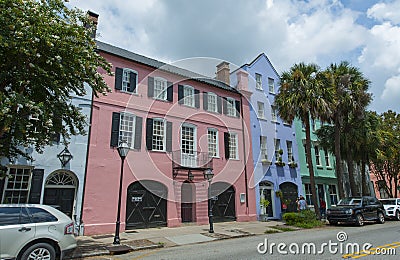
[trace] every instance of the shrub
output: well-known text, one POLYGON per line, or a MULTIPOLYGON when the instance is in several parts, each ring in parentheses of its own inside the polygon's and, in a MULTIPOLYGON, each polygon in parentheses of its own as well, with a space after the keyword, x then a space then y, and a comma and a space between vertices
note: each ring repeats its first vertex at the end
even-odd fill
POLYGON ((286 213, 283 215, 283 219, 286 223, 288 225, 294 226, 302 228, 310 228, 322 226, 323 224, 322 222, 318 220, 316 215, 314 211, 309 210, 305 210, 298 213, 286 213))

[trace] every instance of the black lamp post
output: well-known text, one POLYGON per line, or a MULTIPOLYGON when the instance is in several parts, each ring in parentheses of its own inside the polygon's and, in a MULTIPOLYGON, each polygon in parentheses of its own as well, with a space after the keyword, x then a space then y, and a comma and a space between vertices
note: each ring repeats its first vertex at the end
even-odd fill
POLYGON ((72 154, 70 153, 67 147, 65 147, 63 151, 58 154, 57 156, 59 159, 63 167, 73 158, 72 154))
POLYGON ((208 201, 209 219, 209 223, 210 227, 209 229, 209 233, 214 233, 213 224, 213 220, 211 196, 211 182, 214 175, 214 174, 211 169, 207 169, 204 173, 204 178, 209 182, 208 189, 208 201))
POLYGON ((119 189, 118 204, 118 208, 116 226, 115 234, 113 244, 115 245, 119 245, 120 243, 120 239, 119 235, 120 229, 120 219, 121 201, 122 187, 123 179, 123 175, 124 161, 126 157, 129 152, 130 148, 126 142, 121 142, 117 149, 120 157, 121 159, 121 163, 120 180, 119 189))

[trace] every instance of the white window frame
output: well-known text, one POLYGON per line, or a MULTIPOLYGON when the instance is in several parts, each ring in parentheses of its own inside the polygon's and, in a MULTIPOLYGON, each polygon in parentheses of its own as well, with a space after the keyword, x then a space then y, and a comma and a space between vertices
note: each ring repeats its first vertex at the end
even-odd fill
POLYGON ((257 104, 258 110, 257 109, 257 114, 258 118, 263 119, 265 119, 265 107, 263 102, 259 102, 258 100, 257 104))
POLYGON ((320 150, 318 145, 315 145, 314 148, 316 162, 316 166, 322 166, 321 162, 320 151, 320 150))
POLYGON ((119 137, 118 139, 119 143, 125 141, 131 149, 134 149, 135 131, 136 121, 136 117, 134 114, 127 112, 120 112, 120 118, 119 133, 119 137))
POLYGON ((337 201, 338 202, 337 188, 336 185, 332 184, 331 183, 328 187, 329 195, 329 197, 331 205, 332 206, 336 205, 337 201), (334 197, 336 199, 331 199, 334 197), (334 188, 334 193, 333 191, 334 188), (332 203, 335 202, 336 202, 336 203, 332 203))
POLYGON ((275 151, 275 158, 277 162, 278 160, 281 155, 280 156, 279 152, 281 149, 280 139, 274 139, 275 151))
POLYGON ((13 176, 11 177, 6 177, 4 185, 4 189, 2 199, 1 203, 7 204, 14 203, 18 204, 21 203, 28 203, 30 191, 32 175, 32 167, 11 166, 8 168, 8 172, 7 176, 13 176), (24 194, 26 198, 23 200, 23 196, 20 194, 24 194), (15 174, 10 172, 15 170, 15 174), (11 197, 7 194, 11 192, 11 197), (10 197, 11 201, 8 200, 10 197), (22 170, 22 175, 21 173, 22 170))
POLYGON ((268 160, 268 156, 267 143, 267 136, 260 136, 260 154, 261 160, 268 160))
POLYGON ((313 206, 314 206, 313 203, 312 198, 311 185, 310 183, 306 183, 304 184, 305 192, 305 198, 308 205, 313 206))
POLYGON ((138 72, 134 70, 127 68, 123 68, 122 78, 122 82, 121 91, 131 93, 137 93, 138 77, 138 72), (128 88, 128 84, 130 83, 130 72, 132 72, 136 74, 135 90, 131 92, 128 88))
POLYGON ((167 100, 167 80, 161 77, 154 77, 154 88, 153 97, 160 100, 167 100))
POLYGON ((331 167, 330 160, 330 158, 329 153, 327 149, 324 149, 325 157, 325 161, 326 167, 331 167))
POLYGON ((256 89, 261 90, 263 90, 262 83, 262 75, 258 73, 255 73, 256 85, 256 89))
POLYGON ((237 160, 239 159, 238 152, 238 135, 237 133, 229 132, 229 159, 237 160))
POLYGON ((277 122, 277 113, 276 108, 273 104, 271 107, 271 121, 276 122, 277 122))
POLYGON ((158 118, 154 118, 153 120, 153 124, 152 137, 153 135, 152 142, 152 151, 156 151, 165 152, 166 148, 166 122, 164 119, 158 118), (161 129, 157 129, 155 128, 159 126, 161 126, 161 129), (160 146, 160 142, 161 144, 161 149, 160 146))
POLYGON ((212 92, 208 92, 210 93, 207 93, 207 111, 214 112, 218 112, 218 98, 216 94, 212 92))
POLYGON ((229 116, 236 117, 236 110, 235 103, 235 99, 228 97, 226 98, 227 106, 227 115, 229 116))
POLYGON ((192 86, 188 85, 184 85, 183 88, 183 104, 190 107, 195 107, 195 103, 194 88, 192 86))
POLYGON ((191 124, 183 123, 181 126, 180 137, 181 157, 181 164, 184 166, 193 167, 197 166, 197 128, 195 125, 191 124), (193 140, 187 139, 183 139, 184 135, 184 128, 191 129, 193 130, 193 140), (187 149, 188 152, 184 152, 184 148, 183 146, 184 142, 192 142, 191 146, 189 143, 189 148, 191 147, 192 149, 187 149))
POLYGON ((211 156, 215 158, 219 158, 219 145, 218 130, 213 128, 208 128, 207 131, 208 150, 208 152, 211 156))
POLYGON ((275 93, 275 80, 273 78, 269 78, 268 76, 268 84, 269 92, 271 93, 275 93))
POLYGON ((287 152, 288 162, 291 163, 289 162, 294 162, 293 151, 293 142, 288 140, 286 142, 287 148, 287 152))

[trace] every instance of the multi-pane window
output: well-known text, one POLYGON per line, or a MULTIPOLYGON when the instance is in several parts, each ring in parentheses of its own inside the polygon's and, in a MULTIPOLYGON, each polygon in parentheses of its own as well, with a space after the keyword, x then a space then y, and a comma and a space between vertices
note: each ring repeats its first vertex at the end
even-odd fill
POLYGON ((306 159, 306 164, 309 165, 307 153, 307 148, 305 142, 304 145, 303 144, 306 159))
POLYGON ((155 151, 165 151, 165 124, 164 120, 160 119, 154 119, 153 122, 153 126, 152 145, 152 150, 155 151))
POLYGON ((275 106, 271 106, 271 113, 272 121, 277 121, 277 114, 276 107, 275 106))
POLYGON ((329 154, 327 149, 324 149, 325 159, 325 161, 326 167, 330 167, 330 161, 329 154))
POLYGON ((255 73, 256 85, 256 89, 262 90, 262 76, 261 74, 255 73))
POLYGON ((136 92, 136 87, 132 88, 131 84, 132 80, 135 81, 134 84, 138 83, 136 82, 137 76, 137 72, 134 71, 129 69, 123 69, 122 80, 122 91, 131 92, 136 92), (134 79, 130 77, 133 77, 136 76, 134 79))
POLYGON ((312 198, 311 185, 309 184, 305 184, 305 194, 306 198, 305 198, 308 205, 313 205, 312 198))
POLYGON ((271 93, 275 93, 274 80, 273 78, 268 78, 268 82, 269 92, 271 93))
POLYGON ((292 162, 294 161, 293 152, 293 148, 292 141, 286 141, 287 146, 287 150, 288 162, 292 162))
POLYGON ((213 93, 211 93, 209 92, 207 96, 207 101, 208 107, 207 105, 207 110, 212 112, 216 112, 218 111, 217 100, 217 95, 213 93))
POLYGON ((8 204, 13 203, 17 204, 22 203, 28 203, 29 188, 31 180, 31 168, 9 168, 9 177, 6 178, 5 189, 2 203, 8 204))
POLYGON ((181 143, 182 153, 187 154, 194 154, 195 148, 195 128, 190 126, 182 126, 181 131, 181 143))
POLYGON ((153 96, 158 99, 165 100, 167 100, 167 80, 163 79, 164 78, 155 77, 154 80, 154 94, 153 96))
POLYGON ((311 125, 312 131, 315 131, 316 129, 316 123, 314 119, 311 119, 311 125))
POLYGON ((228 98, 226 99, 227 103, 227 115, 230 116, 236 116, 235 100, 232 98, 228 98))
POLYGON ((320 154, 320 150, 318 146, 314 146, 315 154, 316 161, 316 165, 319 165, 317 166, 321 165, 320 154))
POLYGON ((236 133, 230 133, 229 136, 229 159, 238 159, 238 137, 236 133))
POLYGON ((260 152, 261 160, 268 160, 267 147, 267 137, 265 136, 260 136, 260 152))
POLYGON ((281 156, 279 152, 281 148, 280 145, 280 139, 276 139, 274 140, 275 142, 275 157, 277 161, 280 157, 281 156))
POLYGON ((260 102, 257 102, 258 108, 258 117, 261 118, 265 118, 264 109, 264 103, 260 102))
POLYGON ((184 86, 183 91, 184 98, 183 100, 183 104, 188 106, 193 107, 195 106, 194 93, 194 88, 190 86, 184 86))
POLYGON ((218 145, 218 131, 215 129, 208 129, 207 135, 208 143, 208 151, 209 155, 213 157, 217 157, 219 156, 218 145))
POLYGON ((119 138, 119 142, 125 142, 127 143, 129 147, 133 148, 134 146, 133 142, 134 140, 135 119, 135 115, 128 113, 123 112, 125 113, 120 113, 120 121, 119 138))
POLYGON ((338 198, 336 189, 336 185, 329 185, 329 189, 330 201, 331 205, 337 205, 338 202, 338 198))

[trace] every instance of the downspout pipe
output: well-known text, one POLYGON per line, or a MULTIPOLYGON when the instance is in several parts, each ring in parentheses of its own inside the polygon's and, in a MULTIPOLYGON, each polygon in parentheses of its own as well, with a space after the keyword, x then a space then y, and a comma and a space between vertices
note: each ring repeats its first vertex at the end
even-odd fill
POLYGON ((249 205, 248 198, 248 182, 247 165, 246 148, 246 144, 245 139, 246 141, 245 131, 245 127, 243 113, 243 96, 241 93, 240 99, 241 109, 240 113, 241 117, 242 129, 243 149, 243 154, 244 170, 245 184, 246 202, 246 210, 248 214, 249 205))

